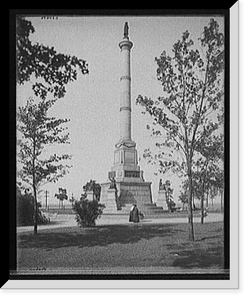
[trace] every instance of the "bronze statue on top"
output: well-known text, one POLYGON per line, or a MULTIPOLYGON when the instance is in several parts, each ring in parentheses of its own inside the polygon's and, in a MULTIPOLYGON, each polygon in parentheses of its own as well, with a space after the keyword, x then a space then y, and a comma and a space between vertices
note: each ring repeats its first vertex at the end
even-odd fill
POLYGON ((128 26, 128 22, 125 22, 124 29, 124 38, 128 38, 128 31, 129 27, 128 26))

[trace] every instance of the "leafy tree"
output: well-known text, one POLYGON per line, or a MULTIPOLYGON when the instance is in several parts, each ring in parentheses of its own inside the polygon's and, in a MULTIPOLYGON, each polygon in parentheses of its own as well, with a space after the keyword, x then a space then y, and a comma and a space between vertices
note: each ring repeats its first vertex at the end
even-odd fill
POLYGON ((187 190, 186 188, 185 190, 180 192, 178 199, 181 203, 182 201, 183 207, 183 211, 184 209, 184 205, 188 203, 188 199, 187 190))
POLYGON ((146 125, 152 131, 152 135, 163 139, 162 143, 156 143, 156 146, 160 149, 159 153, 154 155, 150 149, 146 149, 144 157, 158 161, 160 171, 164 173, 170 169, 180 175, 187 177, 188 181, 188 187, 189 233, 189 240, 194 241, 194 232, 192 207, 194 162, 196 158, 196 146, 198 141, 202 138, 204 139, 204 128, 218 128, 219 124, 215 117, 218 112, 223 100, 223 85, 222 83, 224 67, 224 35, 219 32, 219 24, 212 18, 209 23, 205 28, 200 39, 199 39, 202 51, 194 48, 194 43, 188 31, 184 32, 181 39, 173 45, 173 56, 169 56, 164 50, 159 58, 155 58, 157 65, 157 78, 161 83, 166 96, 160 97, 155 101, 148 97, 138 96, 136 102, 142 106, 149 115, 154 119, 153 126, 146 125))
POLYGON ((85 198, 87 197, 87 191, 93 191, 94 197, 95 200, 99 201, 100 199, 101 187, 99 183, 96 183, 96 181, 91 179, 90 181, 86 183, 83 187, 84 192, 85 193, 81 196, 85 198))
MULTIPOLYGON (((187 179, 182 182, 182 186, 180 187, 181 189, 178 199, 180 201, 183 203, 183 208, 184 210, 184 205, 187 204, 188 204, 189 192, 188 190, 189 186, 188 179, 187 179)), ((194 202, 194 191, 193 194, 193 209, 195 209, 194 202)), ((194 185, 193 187, 193 192, 194 190, 194 185)))
POLYGON ((209 194, 212 200, 213 200, 213 198, 219 194, 220 194, 221 198, 221 209, 222 207, 223 198, 224 192, 224 172, 218 166, 214 166, 214 170, 211 173, 208 179, 209 190, 209 194))
POLYGON ((196 144, 196 151, 200 154, 200 158, 196 162, 197 172, 196 170, 194 178, 196 177, 198 193, 201 203, 201 222, 203 225, 204 215, 203 217, 204 209, 204 198, 205 192, 209 187, 214 182, 215 178, 221 175, 224 177, 223 172, 219 166, 222 165, 224 154, 224 139, 222 134, 216 135, 213 129, 208 130, 204 126, 203 131, 203 135, 196 144))
MULTIPOLYGON (((17 191, 17 226, 28 226, 33 224, 34 222, 34 208, 34 199, 33 195, 26 190, 25 193, 21 193, 21 192, 18 188, 17 191)), ((38 203, 38 209, 37 220, 38 224, 43 224, 49 222, 49 221, 45 216, 39 209, 41 205, 42 204, 38 203)))
POLYGON ((22 135, 22 138, 18 140, 19 154, 19 160, 22 164, 22 170, 18 173, 22 180, 32 186, 34 199, 34 233, 37 234, 37 219, 38 213, 37 194, 39 186, 43 183, 51 182, 55 182, 67 173, 69 166, 61 164, 62 161, 70 159, 70 156, 66 154, 62 155, 55 154, 46 159, 43 157, 45 146, 57 143, 58 144, 68 143, 69 135, 61 133, 67 128, 62 125, 70 120, 64 119, 58 119, 48 116, 49 109, 53 106, 56 101, 64 96, 66 92, 65 85, 77 79, 77 72, 79 69, 83 75, 88 73, 87 63, 83 60, 73 56, 57 53, 54 48, 31 42, 30 36, 35 30, 31 22, 21 16, 17 16, 16 21, 16 76, 17 84, 21 85, 28 81, 32 82, 32 89, 35 94, 41 101, 35 101, 33 97, 28 99, 26 105, 18 108, 17 115, 17 128, 22 135), (48 100, 49 96, 52 96, 53 100, 48 100))
POLYGON ((77 70, 80 70, 83 75, 89 73, 86 61, 73 56, 57 53, 54 47, 50 47, 37 43, 33 44, 30 40, 30 34, 34 33, 35 30, 31 22, 20 16, 17 16, 16 21, 16 54, 17 58, 16 73, 16 79, 18 84, 23 84, 31 79, 32 76, 35 76, 36 81, 32 84, 32 88, 36 96, 40 97, 41 99, 45 100, 48 94, 51 93, 53 97, 58 99, 63 97, 65 95, 66 91, 65 87, 68 83, 77 79, 77 70))
POLYGON ((59 201, 59 209, 60 207, 60 202, 62 202, 62 206, 63 206, 63 202, 64 200, 68 200, 67 191, 66 189, 60 188, 59 189, 59 193, 57 194, 55 194, 55 196, 59 201))
POLYGON ((72 204, 72 208, 74 204, 76 200, 76 199, 73 194, 73 192, 70 199, 69 197, 69 202, 72 204))
POLYGON ((69 121, 66 119, 58 119, 48 116, 48 110, 54 103, 54 101, 41 101, 37 105, 31 97, 24 107, 19 107, 17 113, 17 128, 22 135, 22 138, 18 140, 19 154, 18 153, 19 161, 22 165, 22 169, 18 173, 21 179, 32 186, 34 199, 34 233, 37 233, 37 213, 38 209, 37 202, 37 192, 42 183, 55 182, 67 173, 69 166, 61 164, 62 161, 72 158, 68 154, 60 155, 55 154, 50 156, 49 158, 45 158, 42 156, 45 145, 56 144, 63 144, 68 143, 69 134, 62 134, 65 129, 62 125, 69 121))

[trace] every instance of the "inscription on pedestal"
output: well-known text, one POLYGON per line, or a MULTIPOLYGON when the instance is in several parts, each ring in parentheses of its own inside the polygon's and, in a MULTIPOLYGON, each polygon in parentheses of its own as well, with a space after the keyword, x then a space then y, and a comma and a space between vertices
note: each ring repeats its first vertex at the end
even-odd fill
POLYGON ((140 171, 126 171, 125 169, 125 177, 129 177, 138 178, 140 177, 140 171))

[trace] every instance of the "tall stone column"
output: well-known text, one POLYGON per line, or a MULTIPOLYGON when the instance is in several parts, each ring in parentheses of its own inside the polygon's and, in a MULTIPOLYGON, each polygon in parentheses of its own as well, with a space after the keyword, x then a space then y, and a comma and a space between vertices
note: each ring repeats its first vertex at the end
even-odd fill
POLYGON ((121 61, 122 75, 120 78, 121 91, 120 102, 120 141, 131 141, 131 84, 130 61, 130 51, 133 45, 133 44, 126 35, 119 44, 121 51, 121 61))
POLYGON ((139 209, 145 213, 153 207, 151 189, 151 182, 145 182, 143 176, 143 172, 138 164, 136 144, 132 139, 131 134, 131 72, 130 68, 131 64, 130 60, 131 48, 133 47, 133 43, 129 40, 128 31, 128 24, 126 21, 124 28, 124 35, 122 41, 119 43, 121 63, 120 92, 120 107, 119 111, 120 127, 120 136, 118 141, 115 145, 114 156, 114 163, 108 175, 109 179, 115 179, 117 189, 115 195, 110 187, 110 183, 103 183, 101 186, 101 195, 100 202, 106 205, 104 213, 122 212, 128 214, 132 203, 136 203, 139 209))
POLYGON ((124 28, 124 35, 122 41, 118 44, 121 51, 121 66, 120 89, 120 107, 119 111, 120 127, 120 136, 119 141, 115 145, 116 148, 114 154, 114 167, 112 167, 112 172, 110 172, 109 177, 114 177, 117 182, 126 181, 130 182, 135 181, 143 182, 143 175, 138 165, 136 143, 132 140, 131 135, 131 82, 130 57, 130 53, 133 43, 129 40, 128 33, 128 25, 126 21, 124 28))

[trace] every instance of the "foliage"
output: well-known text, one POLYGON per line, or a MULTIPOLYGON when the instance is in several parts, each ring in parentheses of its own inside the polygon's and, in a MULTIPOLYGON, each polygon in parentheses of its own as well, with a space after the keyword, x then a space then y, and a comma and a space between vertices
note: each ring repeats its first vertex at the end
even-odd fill
POLYGON ((47 159, 42 156, 45 146, 56 143, 61 144, 67 143, 69 138, 68 134, 64 135, 61 133, 66 129, 61 125, 69 121, 66 119, 57 119, 53 117, 48 117, 48 109, 56 102, 51 100, 46 101, 42 101, 37 104, 35 102, 31 97, 27 102, 26 106, 19 107, 17 113, 17 128, 22 135, 22 139, 18 140, 19 153, 18 154, 19 161, 22 165, 22 169, 18 172, 18 176, 25 182, 31 185, 33 189, 33 193, 35 201, 34 210, 34 233, 37 233, 38 216, 37 195, 38 190, 42 183, 55 182, 61 177, 65 175, 70 166, 61 164, 61 161, 71 159, 70 155, 66 154, 60 156, 56 154, 52 155, 47 159))
MULTIPOLYGON (((34 221, 33 219, 34 215, 33 210, 34 212, 34 197, 29 193, 21 194, 21 192, 17 193, 17 226, 28 226, 33 225, 34 221)), ((38 224, 41 224, 48 223, 49 220, 45 217, 39 209, 41 206, 40 202, 39 204, 38 202, 38 213, 37 220, 38 224)))
POLYGON ((79 201, 75 201, 73 207, 74 210, 76 214, 76 220, 78 225, 82 227, 92 227, 96 225, 96 221, 101 215, 105 206, 105 205, 99 203, 96 200, 90 201, 82 197, 79 201))
POLYGON ((16 39, 17 71, 16 76, 18 84, 22 84, 25 82, 30 80, 32 75, 34 75, 37 81, 33 84, 32 88, 36 96, 38 96, 42 99, 45 100, 48 93, 52 93, 54 98, 61 98, 66 94, 65 85, 71 81, 75 81, 77 78, 77 70, 79 69, 82 74, 88 74, 87 62, 74 56, 57 53, 54 47, 48 47, 37 43, 33 44, 30 40, 30 34, 34 33, 35 30, 31 22, 20 16, 17 16, 16 21, 16 33, 17 31, 16 39))
POLYGON ((96 183, 96 181, 91 179, 90 181, 86 183, 83 187, 84 193, 82 196, 82 197, 86 198, 87 194, 86 192, 89 191, 93 191, 94 197, 95 200, 99 201, 100 199, 101 188, 100 184, 96 183))
POLYGON ((70 120, 64 119, 57 119, 54 117, 48 117, 48 112, 57 100, 65 95, 66 91, 65 87, 68 83, 77 79, 77 72, 79 69, 83 75, 88 73, 87 63, 83 60, 76 57, 57 53, 54 48, 31 42, 30 36, 35 30, 31 22, 21 16, 17 16, 16 21, 16 59, 17 63, 16 72, 16 77, 17 83, 21 85, 28 81, 32 82, 32 88, 35 96, 39 97, 41 101, 36 104, 34 98, 29 98, 25 106, 18 108, 17 115, 17 128, 22 135, 22 139, 18 139, 19 155, 19 160, 23 165, 22 169, 18 174, 23 181, 32 185, 34 197, 34 233, 37 234, 37 217, 38 213, 37 196, 37 190, 42 183, 55 182, 67 173, 69 166, 61 164, 62 160, 70 159, 70 155, 66 154, 62 155, 55 154, 46 159, 42 157, 45 146, 56 143, 61 144, 68 143, 69 135, 61 133, 66 129, 62 125, 70 120), (48 95, 52 96, 54 100, 48 100, 48 95), (35 82, 32 81, 35 77, 35 82))
POLYGON ((216 132, 221 124, 223 117, 221 116, 223 99, 224 43, 224 38, 223 34, 219 32, 219 24, 213 19, 211 19, 209 25, 205 27, 200 39, 200 43, 202 50, 194 49, 194 43, 188 31, 184 32, 181 39, 173 45, 173 56, 169 56, 164 50, 159 58, 155 58, 157 65, 157 78, 162 85, 165 96, 159 98, 155 101, 148 97, 138 96, 136 102, 143 107, 145 111, 154 119, 153 126, 147 125, 153 136, 162 139, 162 142, 157 142, 156 147, 160 150, 155 155, 150 149, 146 149, 143 156, 150 161, 158 161, 160 172, 164 173, 170 170, 181 176, 188 178, 188 203, 190 224, 189 231, 189 236, 190 240, 194 240, 192 211, 193 175, 197 154, 203 155, 199 148, 199 143, 202 139, 202 144, 206 142, 210 139, 211 134, 216 132))
POLYGON ((22 180, 37 188, 41 185, 42 182, 56 182, 61 177, 66 174, 68 166, 64 166, 59 162, 70 159, 70 155, 65 154, 60 156, 55 154, 46 159, 42 158, 43 151, 46 145, 58 143, 59 144, 68 143, 69 136, 68 134, 64 135, 60 134, 66 129, 61 125, 69 121, 66 119, 57 119, 53 117, 48 117, 48 110, 54 103, 54 101, 43 101, 36 104, 31 97, 27 102, 26 106, 18 108, 17 115, 18 124, 17 125, 17 129, 22 133, 23 137, 22 139, 18 140, 19 152, 19 160, 23 165, 22 170, 18 173, 22 180))
POLYGON ((55 143, 60 144, 68 143, 69 138, 68 134, 63 135, 62 132, 66 129, 61 125, 69 121, 66 119, 58 119, 48 116, 48 109, 56 102, 51 100, 45 101, 47 100, 42 101, 37 104, 35 102, 31 97, 27 102, 25 106, 18 108, 17 115, 17 128, 22 135, 22 139, 18 139, 17 143, 19 150, 18 157, 19 161, 22 165, 22 169, 18 172, 18 176, 25 182, 31 185, 33 189, 33 193, 35 201, 34 214, 34 233, 37 233, 37 216, 38 212, 37 201, 37 192, 42 183, 55 182, 67 173, 69 166, 61 163, 62 161, 70 159, 72 157, 68 154, 58 155, 56 154, 52 155, 48 158, 44 158, 43 155, 44 149, 46 145, 55 144, 55 143))
POLYGON ((61 201, 68 200, 67 191, 66 189, 60 188, 59 189, 59 193, 54 195, 56 196, 55 197, 61 201))
POLYGON ((72 205, 73 206, 76 200, 76 199, 73 194, 72 192, 71 198, 70 196, 69 201, 72 205))
POLYGON ((73 208, 76 214, 76 220, 79 226, 84 227, 90 227, 95 226, 96 219, 100 217, 105 207, 105 205, 99 203, 100 198, 101 186, 94 180, 90 180, 90 181, 86 183, 83 187, 84 192, 81 197, 79 201, 74 200, 73 204, 73 208), (89 191, 93 191, 94 197, 95 198, 91 201, 87 199, 87 192, 89 191))
POLYGON ((188 31, 183 33, 182 40, 173 45, 173 57, 168 56, 164 50, 159 59, 155 58, 157 65, 157 78, 161 83, 166 96, 160 97, 155 101, 149 98, 139 95, 136 102, 142 106, 145 110, 154 120, 153 126, 147 125, 147 129, 149 129, 154 137, 162 138, 163 143, 156 143, 156 147, 160 149, 159 154, 155 155, 151 153, 150 149, 146 149, 144 157, 154 160, 159 160, 160 170, 163 174, 170 169, 183 175, 187 174, 188 162, 190 162, 198 145, 203 143, 214 131, 218 129, 218 123, 208 117, 221 107, 223 99, 223 91, 219 74, 223 71, 224 61, 224 49, 220 50, 223 46, 223 35, 218 32, 218 24, 211 18, 209 29, 205 28, 201 42, 207 52, 203 58, 199 51, 193 49, 194 42, 189 37, 188 31), (173 151, 181 153, 181 161, 173 157, 173 151), (172 149, 168 152, 160 151, 165 148, 172 149), (211 30, 211 36, 206 36, 211 30))
POLYGON ((183 190, 182 190, 179 195, 178 199, 181 203, 182 202, 184 208, 184 204, 187 204, 188 202, 188 196, 187 189, 183 190))

